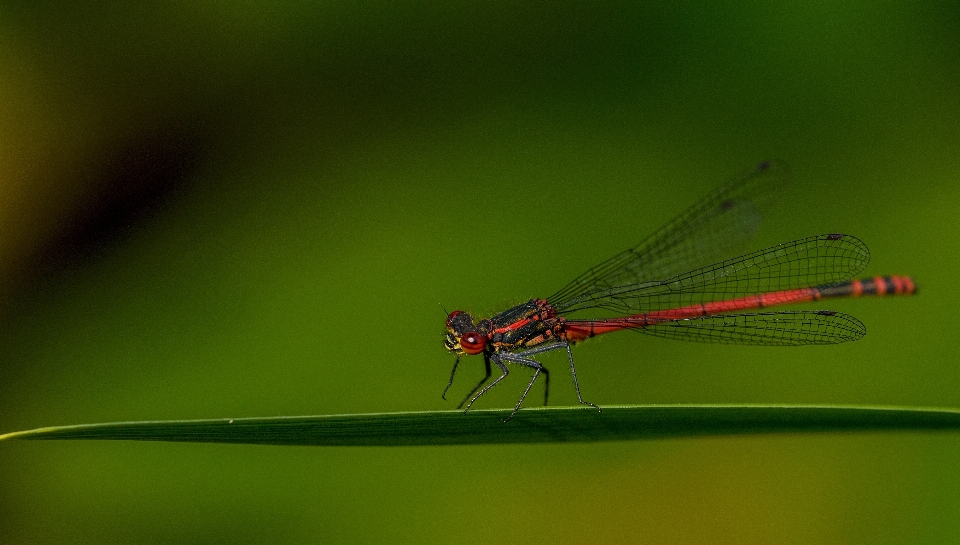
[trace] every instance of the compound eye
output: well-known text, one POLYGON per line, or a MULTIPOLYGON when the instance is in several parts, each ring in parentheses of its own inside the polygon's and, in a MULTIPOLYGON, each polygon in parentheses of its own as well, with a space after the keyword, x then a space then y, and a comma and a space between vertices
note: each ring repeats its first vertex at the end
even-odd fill
POLYGON ((460 340, 460 345, 464 352, 470 355, 475 355, 483 352, 487 341, 486 337, 479 333, 474 331, 463 334, 460 340))
POLYGON ((451 327, 451 323, 454 318, 458 315, 462 313, 463 312, 459 310, 455 310, 448 315, 446 322, 446 327, 451 327))

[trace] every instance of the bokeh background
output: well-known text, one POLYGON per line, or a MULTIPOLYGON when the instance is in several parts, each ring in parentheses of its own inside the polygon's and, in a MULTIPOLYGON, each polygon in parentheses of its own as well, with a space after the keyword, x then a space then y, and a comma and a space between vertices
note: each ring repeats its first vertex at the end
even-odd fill
MULTIPOLYGON (((874 257, 866 274, 913 274, 922 290, 917 297, 829 302, 865 321, 870 334, 858 343, 831 347, 753 348, 680 343, 625 333, 587 343, 576 350, 583 396, 597 403, 825 403, 959 407, 960 253, 960 5, 956 2, 451 2, 147 2, 4 2, 0 8, 0 431, 104 421, 350 413, 453 408, 439 398, 453 360, 441 346, 445 306, 487 314, 534 296, 546 297, 585 269, 634 243, 716 185, 762 158, 779 157, 791 164, 795 180, 753 247, 838 230, 867 241, 874 257)), ((436 543, 691 543, 931 543, 960 541, 960 436, 950 433, 872 434, 684 439, 625 443, 417 448, 306 448, 106 442, 12 442, 0 444, 0 529, 4 543, 436 543)), ((555 405, 576 403, 562 356, 548 355, 555 405)), ((477 404, 486 408, 512 405, 525 383, 520 372, 477 404)), ((458 400, 483 371, 471 360, 449 396, 458 400)))

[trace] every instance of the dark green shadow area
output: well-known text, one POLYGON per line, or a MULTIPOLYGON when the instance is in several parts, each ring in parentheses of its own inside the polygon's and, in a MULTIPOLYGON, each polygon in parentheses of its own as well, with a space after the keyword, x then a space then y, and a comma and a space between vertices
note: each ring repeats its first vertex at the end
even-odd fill
POLYGON ((465 415, 457 411, 163 421, 121 422, 43 428, 0 435, 0 439, 95 439, 283 445, 294 446, 406 446, 608 441, 744 434, 930 430, 960 430, 960 410, 923 408, 765 405, 641 405, 604 408, 602 415, 591 409, 575 407, 530 409, 519 412, 509 424, 501 421, 509 415, 509 410, 473 411, 465 415))

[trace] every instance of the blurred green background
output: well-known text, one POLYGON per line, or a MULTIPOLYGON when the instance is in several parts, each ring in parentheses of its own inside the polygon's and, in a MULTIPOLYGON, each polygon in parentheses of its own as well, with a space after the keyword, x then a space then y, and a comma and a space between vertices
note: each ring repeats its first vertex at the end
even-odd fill
MULTIPOLYGON (((3 2, 0 21, 0 432, 86 422, 450 409, 440 396, 453 360, 441 345, 445 306, 486 314, 535 296, 546 297, 585 269, 636 242, 706 192, 759 159, 780 156, 792 166, 795 180, 777 214, 767 220, 754 248, 831 230, 856 234, 873 250, 869 274, 914 274, 919 297, 829 302, 867 324, 869 336, 849 345, 789 349, 700 345, 625 334, 588 342, 576 350, 583 396, 597 403, 822 403, 960 406, 958 251, 960 242, 960 5, 956 2, 711 3, 567 2, 39 2, 3 2)), ((0 445, 0 529, 4 543, 300 543, 306 542, 611 543, 927 543, 960 541, 960 437, 952 433, 878 434, 691 439, 601 444, 404 448, 305 448, 105 442, 11 442, 0 445)), ((554 373, 553 404, 576 403, 562 356, 546 356, 554 373)), ((524 385, 521 372, 476 405, 485 408, 511 406, 524 385)), ((479 362, 469 359, 449 397, 459 399, 483 373, 479 362)))

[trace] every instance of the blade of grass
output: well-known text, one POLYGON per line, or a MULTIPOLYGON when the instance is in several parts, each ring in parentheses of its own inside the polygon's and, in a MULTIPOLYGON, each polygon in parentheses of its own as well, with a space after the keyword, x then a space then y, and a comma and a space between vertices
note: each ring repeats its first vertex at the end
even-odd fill
POLYGON ((329 446, 445 445, 605 441, 742 434, 920 430, 960 430, 960 410, 922 408, 839 406, 736 405, 641 405, 606 407, 600 415, 595 410, 576 407, 522 410, 510 423, 502 423, 510 410, 473 411, 464 415, 457 411, 192 420, 121 422, 43 428, 0 435, 0 439, 88 439, 329 446))

